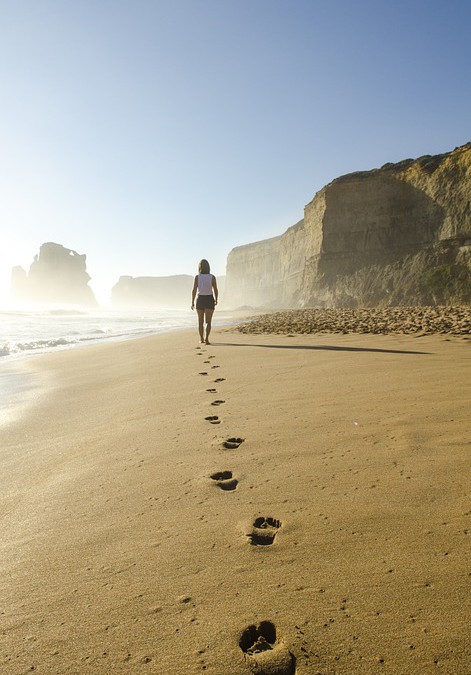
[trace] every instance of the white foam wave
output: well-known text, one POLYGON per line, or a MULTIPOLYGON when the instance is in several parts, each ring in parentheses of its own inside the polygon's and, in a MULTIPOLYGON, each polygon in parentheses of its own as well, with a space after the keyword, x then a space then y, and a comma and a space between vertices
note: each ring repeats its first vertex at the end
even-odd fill
POLYGON ((2 325, 2 334, 0 344, 0 359, 5 360, 16 359, 29 355, 104 342, 134 338, 193 325, 195 316, 188 311, 123 312, 99 310, 85 314, 81 312, 66 310, 55 310, 47 312, 34 310, 30 312, 24 311, 0 312, 0 318, 2 325))
POLYGON ((57 338, 59 339, 39 340, 27 342, 8 343, 0 347, 0 356, 7 356, 24 352, 52 349, 58 347, 62 347, 74 344, 76 342, 63 338, 57 338))

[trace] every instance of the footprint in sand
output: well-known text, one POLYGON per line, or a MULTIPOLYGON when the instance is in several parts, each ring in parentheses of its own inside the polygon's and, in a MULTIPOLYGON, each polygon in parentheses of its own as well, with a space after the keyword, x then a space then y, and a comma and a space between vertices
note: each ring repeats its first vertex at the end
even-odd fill
POLYGON ((211 405, 216 406, 218 406, 225 403, 225 401, 223 400, 216 400, 212 402, 211 405))
POLYGON ((281 522, 278 520, 271 517, 257 517, 253 524, 252 531, 247 536, 249 537, 251 545, 256 546, 264 546, 273 544, 276 535, 278 530, 281 526, 281 522))
POLYGON ((208 375, 208 373, 203 371, 204 372, 199 372, 199 375, 204 375, 202 376, 208 375))
POLYGON ((231 437, 224 441, 223 443, 223 447, 227 449, 235 449, 239 447, 244 441, 245 440, 244 438, 236 437, 231 437))
POLYGON ((209 416, 205 417, 205 420, 209 421, 212 424, 219 424, 221 421, 218 416, 209 416))
POLYGON ((210 367, 213 369, 218 368, 221 366, 217 365, 214 365, 210 367))
POLYGON ((217 383, 225 381, 225 378, 218 378, 213 381, 216 383, 217 383))
POLYGON ((208 355, 208 359, 213 359, 216 357, 214 355, 210 355, 209 357, 208 355))
POLYGON ((284 642, 277 634, 276 628, 274 624, 268 621, 262 621, 260 624, 248 626, 243 632, 239 640, 239 645, 252 672, 258 675, 294 675, 296 667, 296 660, 293 654, 289 651, 284 642))
POLYGON ((209 360, 206 360, 202 363, 207 364, 211 363, 210 362, 209 360))
POLYGON ((232 491, 236 489, 238 482, 233 476, 232 471, 222 471, 220 472, 216 472, 209 477, 214 481, 215 481, 217 486, 221 489, 225 491, 232 491))
POLYGON ((206 390, 206 391, 211 393, 215 393, 218 391, 214 388, 209 388, 207 389, 206 390))

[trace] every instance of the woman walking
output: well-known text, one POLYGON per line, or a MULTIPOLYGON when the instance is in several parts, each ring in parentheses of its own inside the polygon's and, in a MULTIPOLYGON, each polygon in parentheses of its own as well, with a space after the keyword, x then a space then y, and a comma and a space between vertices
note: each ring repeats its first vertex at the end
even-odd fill
POLYGON ((198 317, 198 327, 201 343, 209 345, 209 337, 211 330, 211 321, 215 306, 218 300, 218 290, 215 276, 210 273, 210 266, 207 260, 203 259, 199 262, 198 273, 195 277, 192 293, 192 300, 191 309, 193 310, 195 306, 195 298, 197 294, 196 307, 198 317), (204 330, 204 321, 206 324, 206 334, 204 330))

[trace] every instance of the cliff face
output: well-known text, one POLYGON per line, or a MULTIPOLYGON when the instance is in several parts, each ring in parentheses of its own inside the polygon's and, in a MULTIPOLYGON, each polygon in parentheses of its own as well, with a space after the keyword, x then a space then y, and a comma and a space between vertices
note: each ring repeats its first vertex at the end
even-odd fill
POLYGON ((28 274, 20 267, 14 267, 12 271, 11 292, 14 299, 18 301, 30 303, 61 303, 88 306, 97 304, 93 293, 88 284, 90 277, 86 270, 86 255, 82 255, 59 244, 50 242, 42 245, 39 254, 35 257, 28 274))
POLYGON ((118 282, 112 289, 111 301, 114 306, 127 307, 135 307, 188 309, 191 303, 191 292, 193 284, 193 277, 188 275, 176 275, 165 277, 141 277, 121 276, 118 282))
POLYGON ((279 286, 280 278, 280 237, 276 237, 233 249, 228 256, 226 271, 226 285, 224 297, 224 304, 234 307, 245 305, 258 306, 270 306, 273 302, 277 302, 280 292, 279 286))
POLYGON ((226 304, 230 306, 245 304, 256 306, 269 304, 245 294, 249 278, 251 289, 261 284, 272 306, 368 306, 394 304, 418 304, 453 301, 466 302, 471 299, 471 143, 443 155, 385 165, 380 169, 350 174, 337 179, 320 190, 304 209, 304 219, 276 239, 277 245, 261 242, 234 249, 228 256, 226 304), (271 260, 259 257, 264 245, 267 256, 270 248, 271 260))

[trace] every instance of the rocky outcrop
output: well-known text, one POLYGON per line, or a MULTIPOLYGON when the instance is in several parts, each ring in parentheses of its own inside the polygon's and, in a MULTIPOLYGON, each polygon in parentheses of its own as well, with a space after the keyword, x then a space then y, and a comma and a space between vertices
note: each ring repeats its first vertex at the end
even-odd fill
POLYGON ((111 301, 114 306, 127 307, 178 309, 189 308, 191 303, 191 294, 194 276, 186 275, 176 275, 164 277, 141 277, 121 276, 118 282, 112 289, 111 301))
POLYGON ((404 306, 373 308, 316 308, 292 309, 266 313, 255 317, 230 329, 244 333, 265 334, 275 334, 351 333, 396 334, 405 334, 421 336, 439 333, 445 334, 470 336, 471 330, 471 306, 449 306, 422 306, 412 307, 404 306))
POLYGON ((434 304, 444 302, 470 302, 471 295, 471 143, 446 154, 407 160, 370 171, 354 173, 338 178, 320 190, 304 209, 304 219, 277 238, 236 248, 228 256, 226 306, 240 305, 294 307, 318 306, 347 307, 401 304, 434 304))
POLYGON ((90 277, 86 270, 86 255, 82 255, 59 244, 50 242, 43 244, 40 248, 39 254, 35 256, 28 275, 22 267, 14 267, 12 271, 11 284, 11 295, 17 301, 29 303, 54 304, 60 303, 85 306, 96 305, 96 300, 92 291, 88 284, 90 277))

